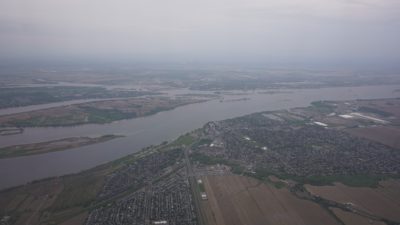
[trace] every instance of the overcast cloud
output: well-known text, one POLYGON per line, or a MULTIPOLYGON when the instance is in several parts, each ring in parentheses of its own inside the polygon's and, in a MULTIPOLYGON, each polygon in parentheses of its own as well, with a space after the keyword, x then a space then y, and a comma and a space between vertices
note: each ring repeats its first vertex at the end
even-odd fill
POLYGON ((400 62, 400 0, 231 0, 44 0, 0 0, 0 58, 37 57, 126 57, 134 59, 175 59, 179 61, 216 60, 282 62, 286 61, 309 62, 348 60, 357 62, 384 61, 393 63, 400 62))

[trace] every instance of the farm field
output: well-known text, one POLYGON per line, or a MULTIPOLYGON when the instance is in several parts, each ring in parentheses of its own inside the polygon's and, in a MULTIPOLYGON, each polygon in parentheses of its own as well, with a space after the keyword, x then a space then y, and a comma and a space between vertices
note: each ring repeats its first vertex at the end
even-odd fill
POLYGON ((8 215, 2 219, 9 217, 9 224, 23 225, 30 224, 60 224, 65 222, 66 225, 73 224, 83 224, 87 216, 87 212, 89 205, 93 202, 101 188, 105 178, 105 174, 110 170, 109 166, 103 166, 77 174, 54 178, 47 179, 30 183, 26 185, 0 191, 0 212, 4 215, 8 215))
POLYGON ((305 185, 306 189, 314 195, 337 202, 351 204, 354 208, 362 210, 379 217, 396 221, 400 221, 400 182, 397 180, 389 180, 381 182, 379 188, 357 187, 349 187, 339 183, 337 183, 333 186, 319 186, 305 185))
POLYGON ((84 224, 85 221, 88 215, 88 214, 89 213, 86 212, 82 213, 60 224, 63 225, 69 225, 84 224))
POLYGON ((346 129, 346 131, 353 135, 360 137, 369 139, 375 141, 376 141, 394 148, 400 148, 400 129, 396 127, 388 126, 377 126, 375 127, 356 128, 350 129, 346 129))
POLYGON ((57 197, 62 191, 64 186, 62 182, 58 179, 53 179, 48 181, 44 182, 33 183, 27 187, 22 187, 18 189, 14 189, 9 191, 2 192, 0 198, 0 203, 3 207, 2 208, 2 212, 16 211, 19 217, 12 218, 12 223, 17 225, 32 224, 37 224, 41 218, 44 219, 43 215, 41 211, 51 206, 55 201, 57 197))
POLYGON ((207 203, 202 206, 209 207, 213 213, 213 216, 207 216, 208 224, 229 225, 259 224, 268 225, 285 225, 294 224, 303 225, 322 224, 333 225, 340 224, 329 212, 313 202, 297 198, 285 188, 278 189, 260 182, 252 178, 235 175, 230 175, 226 176, 209 176, 203 177, 205 187, 208 197, 207 203))
POLYGON ((400 118, 400 102, 398 98, 394 98, 390 99, 386 99, 368 100, 358 100, 357 103, 358 106, 361 111, 372 113, 376 114, 380 116, 387 117, 393 116, 397 118, 400 118))
POLYGON ((340 209, 334 208, 332 209, 331 209, 335 214, 338 217, 343 221, 345 225, 358 225, 362 224, 377 225, 386 225, 384 222, 376 221, 357 215, 353 213, 347 212, 340 209))

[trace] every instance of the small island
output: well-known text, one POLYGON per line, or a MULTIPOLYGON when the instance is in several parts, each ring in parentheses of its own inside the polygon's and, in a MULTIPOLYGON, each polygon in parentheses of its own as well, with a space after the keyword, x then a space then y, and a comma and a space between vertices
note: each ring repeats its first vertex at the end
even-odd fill
POLYGON ((124 136, 118 135, 104 135, 97 137, 72 137, 45 142, 17 145, 0 148, 0 158, 7 158, 25 156, 30 155, 41 154, 51 152, 66 150, 67 149, 79 147, 92 144, 108 141, 117 138, 124 136))

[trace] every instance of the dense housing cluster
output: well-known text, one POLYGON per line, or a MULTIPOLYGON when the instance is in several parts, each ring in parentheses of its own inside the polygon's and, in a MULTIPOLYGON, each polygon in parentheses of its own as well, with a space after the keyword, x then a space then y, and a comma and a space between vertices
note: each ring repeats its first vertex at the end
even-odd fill
POLYGON ((134 225, 155 224, 182 225, 196 225, 197 221, 188 180, 183 168, 177 172, 160 180, 156 183, 142 190, 138 191, 119 201, 111 205, 93 210, 87 221, 86 225, 115 224, 130 224, 134 225))
POLYGON ((129 188, 136 189, 143 186, 145 184, 152 182, 156 178, 166 173, 170 166, 176 162, 178 157, 182 156, 182 149, 173 149, 167 151, 159 152, 152 154, 146 156, 133 162, 133 163, 126 165, 116 171, 107 177, 105 184, 102 191, 99 195, 100 198, 106 198, 112 196, 128 189, 129 188))
POLYGON ((400 152, 393 148, 373 141, 353 136, 337 129, 330 129, 312 121, 308 118, 285 111, 280 112, 260 113, 216 123, 214 122, 208 124, 204 127, 203 132, 205 138, 213 140, 211 144, 199 146, 196 151, 207 156, 227 160, 240 164, 251 172, 261 168, 275 173, 295 175, 297 176, 363 174, 400 174, 400 152))

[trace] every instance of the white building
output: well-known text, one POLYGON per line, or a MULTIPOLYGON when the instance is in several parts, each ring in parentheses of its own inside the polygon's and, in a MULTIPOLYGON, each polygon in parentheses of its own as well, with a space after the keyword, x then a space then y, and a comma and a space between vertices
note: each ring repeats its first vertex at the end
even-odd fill
POLYGON ((204 192, 202 192, 201 195, 202 200, 207 200, 208 198, 207 199, 207 194, 204 192))

